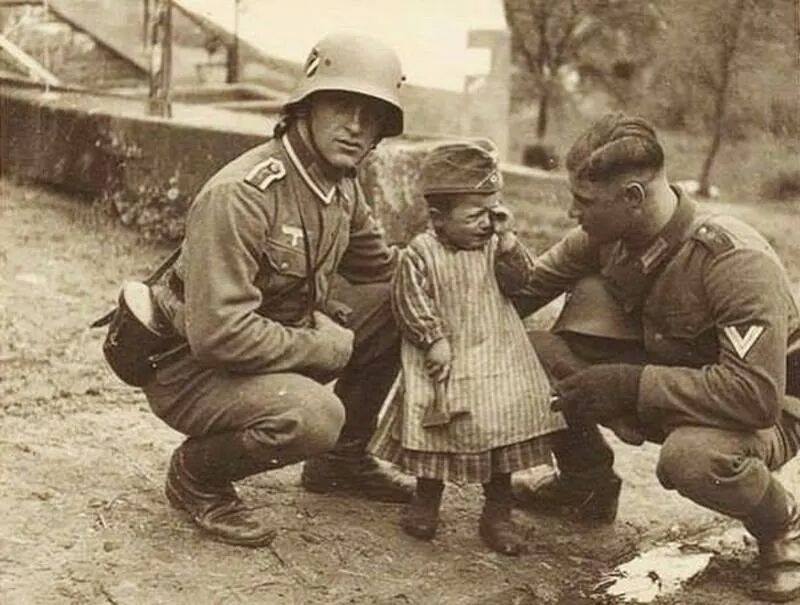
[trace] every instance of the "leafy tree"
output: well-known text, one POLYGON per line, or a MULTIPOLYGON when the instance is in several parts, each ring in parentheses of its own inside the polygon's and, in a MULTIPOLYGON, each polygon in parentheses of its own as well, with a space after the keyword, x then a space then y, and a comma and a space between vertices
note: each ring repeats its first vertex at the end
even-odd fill
POLYGON ((507 22, 512 32, 512 51, 516 56, 516 63, 522 67, 528 84, 538 96, 537 138, 542 139, 547 134, 549 112, 552 103, 562 92, 562 77, 565 70, 588 71, 612 93, 617 92, 615 74, 624 78, 639 64, 644 63, 651 50, 649 42, 660 27, 661 19, 653 3, 640 0, 505 0, 504 5, 507 22), (625 56, 626 61, 614 62, 614 57, 625 56))
MULTIPOLYGON (((775 44, 780 49, 789 47, 792 34, 791 0, 665 0, 662 6, 667 26, 659 45, 661 59, 651 94, 660 101, 668 113, 668 125, 675 127, 690 127, 698 123, 710 136, 709 147, 698 177, 700 195, 708 195, 713 164, 726 136, 735 133, 733 115, 755 114, 757 101, 744 91, 753 92, 754 86, 748 82, 764 71, 780 71, 772 59, 775 55, 775 44)), ((763 93, 771 97, 780 91, 778 85, 763 93)), ((773 101, 768 112, 783 107, 773 101)), ((762 123, 770 118, 761 116, 762 123)))

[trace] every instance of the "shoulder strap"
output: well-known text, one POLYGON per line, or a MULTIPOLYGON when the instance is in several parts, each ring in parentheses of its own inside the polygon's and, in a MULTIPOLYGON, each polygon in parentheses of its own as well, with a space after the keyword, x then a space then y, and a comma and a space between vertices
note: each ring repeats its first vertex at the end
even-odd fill
MULTIPOLYGON (((142 281, 148 287, 155 283, 177 259, 182 248, 179 246, 155 269, 152 274, 142 281)), ((117 309, 116 307, 90 324, 90 328, 98 328, 109 324, 112 320, 117 309)))
POLYGON ((146 285, 151 286, 165 273, 167 269, 174 264, 181 252, 181 247, 179 246, 156 268, 150 276, 143 281, 146 285))

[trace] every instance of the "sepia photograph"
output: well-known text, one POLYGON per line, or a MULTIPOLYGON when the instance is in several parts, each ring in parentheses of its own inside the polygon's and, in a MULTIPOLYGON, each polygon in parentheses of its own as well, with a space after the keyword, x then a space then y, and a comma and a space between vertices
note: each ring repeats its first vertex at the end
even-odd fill
POLYGON ((0 603, 11 605, 747 605, 800 602, 800 0, 0 0, 0 603))

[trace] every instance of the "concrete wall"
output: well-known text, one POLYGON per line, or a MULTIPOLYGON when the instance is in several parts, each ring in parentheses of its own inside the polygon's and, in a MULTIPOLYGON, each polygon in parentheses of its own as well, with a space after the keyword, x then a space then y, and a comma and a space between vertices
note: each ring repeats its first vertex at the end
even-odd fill
MULTIPOLYGON (((239 113, 206 110, 198 116, 195 107, 176 107, 175 118, 168 120, 143 116, 143 103, 132 99, 61 92, 44 95, 37 89, 23 89, 0 83, 0 173, 43 182, 108 203, 124 222, 152 238, 172 240, 182 237, 184 213, 198 189, 218 168, 243 151, 263 141, 268 130, 259 121, 244 123, 239 113)), ((384 141, 369 159, 361 173, 366 192, 392 241, 404 242, 426 225, 426 208, 416 188, 420 163, 435 141, 399 140, 384 141)), ((563 182, 552 175, 518 167, 505 167, 506 197, 552 203, 558 196, 563 182)))

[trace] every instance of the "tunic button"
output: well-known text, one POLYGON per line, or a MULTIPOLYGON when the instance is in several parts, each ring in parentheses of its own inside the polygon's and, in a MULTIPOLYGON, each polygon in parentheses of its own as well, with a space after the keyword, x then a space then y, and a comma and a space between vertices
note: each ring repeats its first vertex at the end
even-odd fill
POLYGON ((654 334, 654 338, 656 341, 660 341, 663 340, 663 334, 659 333, 654 334))
POLYGON ((282 268, 280 269, 286 270, 288 267, 288 263, 284 261, 285 262, 282 262, 280 266, 282 268))

